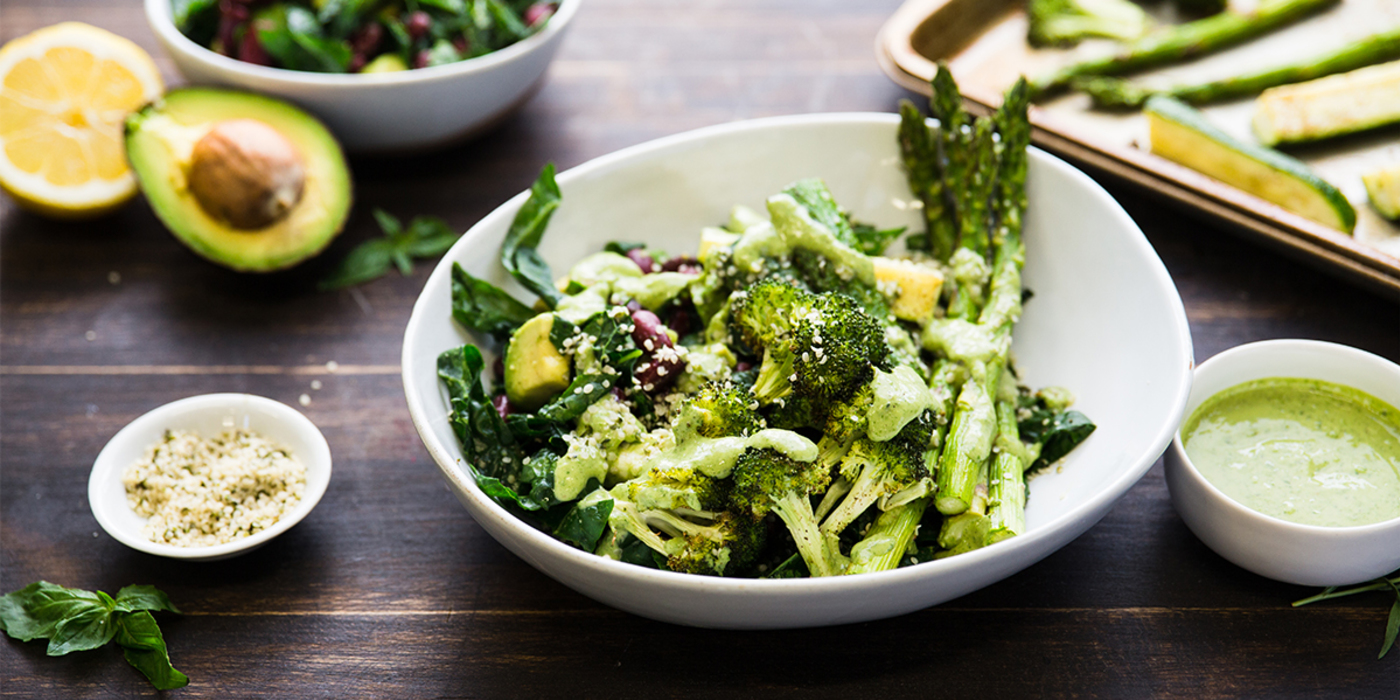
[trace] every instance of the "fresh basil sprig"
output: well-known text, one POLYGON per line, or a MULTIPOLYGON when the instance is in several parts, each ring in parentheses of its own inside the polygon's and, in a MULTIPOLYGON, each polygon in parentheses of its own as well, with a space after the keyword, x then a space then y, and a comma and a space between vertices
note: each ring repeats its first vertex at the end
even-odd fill
POLYGON ((1329 587, 1316 595, 1296 601, 1291 606, 1296 607, 1316 602, 1372 591, 1387 590, 1393 592, 1396 597, 1389 614, 1383 645, 1377 658, 1383 658, 1391 649, 1400 635, 1400 575, 1393 578, 1380 578, 1370 583, 1344 589, 1329 587))
POLYGON ((157 689, 164 690, 185 687, 189 678, 172 666, 158 625, 149 611, 180 612, 163 592, 149 585, 135 585, 122 588, 114 598, 101 591, 94 592, 67 588, 44 581, 40 581, 0 597, 0 626, 9 636, 24 641, 48 639, 48 656, 61 656, 73 652, 99 648, 114 640, 121 646, 129 663, 143 673, 157 689))
POLYGON ((412 274, 414 258, 431 258, 442 254, 454 244, 461 234, 437 217, 418 216, 405 228, 398 219, 381 209, 375 209, 373 213, 385 236, 364 242, 349 253, 331 274, 317 285, 322 291, 338 289, 377 279, 387 273, 392 265, 405 277, 412 274))

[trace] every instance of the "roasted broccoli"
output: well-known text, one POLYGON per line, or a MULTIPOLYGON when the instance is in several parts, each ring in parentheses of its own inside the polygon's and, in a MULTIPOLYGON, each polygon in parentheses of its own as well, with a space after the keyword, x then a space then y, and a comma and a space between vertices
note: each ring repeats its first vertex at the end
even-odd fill
POLYGON ((1073 45, 1087 37, 1103 37, 1121 40, 1130 40, 1143 36, 1150 24, 1149 16, 1139 6, 1128 0, 1029 0, 1027 10, 1029 21, 1028 39, 1034 47, 1073 45))
POLYGON ((850 395, 870 378, 873 367, 883 365, 889 354, 882 325, 863 311, 856 300, 837 294, 812 294, 765 281, 758 284, 733 310, 735 322, 746 336, 752 336, 762 351, 762 363, 752 390, 755 397, 765 405, 793 395, 826 401, 838 400, 850 395))
MULTIPOLYGON (((840 463, 840 475, 848 489, 840 501, 821 523, 821 530, 830 536, 837 536, 872 505, 906 490, 916 489, 925 484, 930 475, 929 462, 933 422, 932 412, 927 411, 909 423, 891 440, 878 442, 865 438, 857 439, 840 463)), ((919 495, 928 490, 926 486, 919 495)))
POLYGON ((811 507, 810 497, 823 491, 829 483, 830 473, 814 463, 799 462, 771 449, 750 449, 740 456, 732 472, 733 486, 731 501, 735 510, 759 520, 772 511, 785 523, 812 575, 823 576, 840 574, 846 564, 834 543, 821 533, 811 507))
POLYGON ((701 414, 697 431, 701 436, 711 438, 748 435, 765 427, 763 420, 756 411, 757 406, 747 392, 728 382, 712 382, 703 387, 689 405, 701 414))

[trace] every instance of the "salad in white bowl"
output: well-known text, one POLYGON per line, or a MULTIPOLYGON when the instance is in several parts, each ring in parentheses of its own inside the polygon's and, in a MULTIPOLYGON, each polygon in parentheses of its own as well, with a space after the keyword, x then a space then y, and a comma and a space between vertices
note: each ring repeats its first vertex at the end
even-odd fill
MULTIPOLYGON (((1077 342, 1031 322, 1037 306, 1050 308, 1065 333, 1091 326, 1062 304, 1078 299, 1056 269, 1046 278, 1062 301, 1030 300, 1025 323, 1044 349, 1025 348, 1021 329, 1023 260, 1033 284, 1037 258, 1061 265, 1072 257, 1037 252, 1035 213, 1021 236, 1028 203, 1035 212, 1035 174, 1064 181, 1066 168, 1027 150, 1024 92, 1014 89, 998 114, 976 121, 964 112, 946 72, 935 84, 934 121, 907 105, 901 119, 871 115, 816 118, 785 131, 807 132, 790 145, 780 129, 755 127, 643 146, 554 177, 549 167, 531 189, 469 232, 431 278, 406 333, 404 372, 414 422, 462 500, 490 533, 547 573, 610 604, 668 620, 725 627, 799 626, 873 618, 946 600, 1022 568, 1084 531, 1149 466, 1170 439, 1189 381, 1190 350, 1180 300, 1140 234, 1099 190, 1084 224, 1112 224, 1101 247, 1137 273, 1103 272, 1156 324, 1154 348, 1088 355, 1118 385, 1079 381, 1089 364, 1045 370, 1077 342), (722 164, 705 157, 717 141, 723 154, 798 153, 795 163, 725 180, 722 164), (842 170, 800 151, 822 141, 856 148, 842 170), (769 183, 757 207, 752 192, 730 197, 727 216, 708 215, 737 184, 769 183), (500 247, 499 270, 465 254, 493 238, 500 247), (1136 417, 1114 413, 1145 379, 1136 417), (1032 387, 1066 385, 1083 397, 1082 413, 1071 409, 1069 391, 1032 387), (1027 507, 1026 474, 1043 470, 1027 507), (562 258, 569 272, 556 279, 550 266, 562 258), (538 298, 532 307, 515 296, 522 289, 538 298), (1097 434, 1088 417, 1106 409, 1097 434)), ((1085 180, 1071 179, 1063 190, 1082 200, 1085 180)), ((1089 283, 1104 309, 1103 285, 1089 283)))

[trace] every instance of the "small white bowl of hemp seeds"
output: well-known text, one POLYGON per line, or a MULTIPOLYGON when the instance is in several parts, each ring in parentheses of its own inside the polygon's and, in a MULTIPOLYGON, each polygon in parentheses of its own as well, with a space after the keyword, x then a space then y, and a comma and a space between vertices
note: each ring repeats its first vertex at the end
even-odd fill
POLYGON ((272 399, 238 392, 193 396, 155 408, 129 423, 108 442, 96 459, 89 481, 89 504, 100 526, 113 538, 134 549, 159 556, 196 561, 216 561, 252 551, 294 526, 316 506, 328 486, 332 462, 329 446, 318 428, 299 411, 272 399))

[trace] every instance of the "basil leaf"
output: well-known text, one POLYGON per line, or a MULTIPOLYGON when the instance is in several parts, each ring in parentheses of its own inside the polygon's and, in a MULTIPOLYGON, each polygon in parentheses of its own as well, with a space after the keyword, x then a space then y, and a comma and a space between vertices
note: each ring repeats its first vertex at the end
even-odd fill
POLYGON ((532 185, 530 195, 513 220, 504 240, 501 251, 501 263, 521 284, 541 298, 550 308, 554 308, 562 297, 554 286, 553 277, 548 266, 536 251, 551 217, 560 204, 562 197, 554 178, 555 170, 553 163, 545 165, 536 181, 532 185))
POLYGON ((99 648, 110 642, 117 631, 113 618, 114 605, 110 597, 99 591, 98 596, 104 600, 75 612, 58 622, 49 638, 49 642, 46 653, 50 656, 62 656, 75 651, 82 651, 99 648))
POLYGON ((386 238, 375 238, 360 244, 338 264, 331 274, 321 280, 317 286, 320 291, 334 290, 373 280, 383 276, 389 268, 393 251, 390 240, 386 238))
POLYGON ((156 610, 180 613, 165 593, 150 585, 132 585, 120 589, 115 599, 115 610, 123 612, 129 612, 139 610, 156 610))
POLYGON ((576 505, 568 512, 553 533, 557 538, 590 552, 594 550, 608 524, 608 519, 614 504, 610 498, 586 506, 576 505))
POLYGON ((415 218, 409 226, 410 240, 406 249, 409 254, 416 258, 434 257, 447 251, 459 239, 461 234, 453 229, 441 218, 421 216, 415 218))
POLYGON ((1400 588, 1392 581, 1387 581, 1396 594, 1397 598, 1390 611, 1383 646, 1379 654, 1378 658, 1383 658, 1391 649, 1400 633, 1400 588))
POLYGON ((39 638, 50 638, 55 632, 58 625, 66 619, 77 616, 93 609, 105 609, 105 603, 97 594, 84 590, 67 588, 44 581, 39 581, 19 590, 0 597, 0 626, 8 635, 21 641, 29 641, 39 638))
POLYGON ((174 668, 169 659, 168 652, 159 627, 150 612, 144 611, 120 613, 115 626, 116 642, 123 647, 124 655, 128 662, 144 674, 154 687, 160 690, 168 690, 187 686, 189 681, 187 676, 174 668))
POLYGON ((501 341, 508 340, 517 328, 535 316, 534 311, 491 283, 474 277, 468 273, 458 264, 454 263, 452 270, 452 317, 465 328, 489 334, 501 341))

